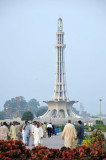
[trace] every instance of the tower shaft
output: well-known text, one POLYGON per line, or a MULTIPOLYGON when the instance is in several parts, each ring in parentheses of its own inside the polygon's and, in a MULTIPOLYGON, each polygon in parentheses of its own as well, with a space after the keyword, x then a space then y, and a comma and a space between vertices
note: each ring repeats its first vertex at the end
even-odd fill
POLYGON ((58 20, 58 26, 56 34, 56 46, 55 44, 56 52, 56 64, 55 81, 53 95, 52 100, 48 101, 43 101, 48 105, 48 109, 47 112, 40 118, 66 118, 70 117, 81 118, 81 117, 77 115, 72 111, 72 107, 74 103, 79 102, 77 101, 69 101, 68 97, 67 96, 66 84, 65 77, 65 72, 64 55, 64 50, 66 46, 65 47, 64 40, 64 36, 62 20, 60 17, 58 20))
POLYGON ((58 25, 56 35, 56 46, 55 44, 56 52, 56 65, 55 80, 53 95, 52 100, 62 101, 66 101, 68 99, 67 96, 66 86, 65 75, 65 71, 64 56, 64 50, 66 46, 64 43, 64 36, 63 27, 62 20, 60 17, 58 20, 58 25))

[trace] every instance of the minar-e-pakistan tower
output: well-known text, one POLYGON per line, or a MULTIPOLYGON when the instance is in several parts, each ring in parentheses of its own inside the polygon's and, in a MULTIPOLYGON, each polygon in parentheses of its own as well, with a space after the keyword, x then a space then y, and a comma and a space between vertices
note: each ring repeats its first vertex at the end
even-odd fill
POLYGON ((72 111, 72 105, 79 101, 69 101, 67 94, 66 84, 65 75, 65 69, 64 56, 64 52, 66 45, 64 43, 64 38, 63 25, 62 20, 60 17, 58 20, 58 23, 56 35, 56 46, 55 44, 56 52, 56 64, 55 81, 53 95, 52 100, 50 101, 44 101, 47 105, 48 103, 48 109, 46 113, 42 116, 40 117, 45 118, 49 117, 58 118, 66 118, 70 117, 79 118, 81 117, 77 115, 72 111))

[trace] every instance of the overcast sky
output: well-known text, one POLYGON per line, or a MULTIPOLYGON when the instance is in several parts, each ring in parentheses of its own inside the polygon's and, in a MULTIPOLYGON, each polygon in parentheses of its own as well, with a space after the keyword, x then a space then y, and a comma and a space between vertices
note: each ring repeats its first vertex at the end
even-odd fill
POLYGON ((102 98, 102 113, 106 115, 106 0, 37 0, 0 0, 0 110, 2 110, 4 105, 5 101, 17 96, 23 96, 27 101, 33 98, 37 99, 41 105, 45 105, 42 100, 51 100, 53 92, 55 75, 56 55, 56 50, 54 46, 56 42, 57 20, 61 17, 63 21, 63 31, 65 32, 64 41, 66 45, 65 54, 65 67, 67 87, 68 95, 70 100, 77 100, 80 102, 75 105, 76 109, 80 109, 80 103, 82 103, 86 111, 92 114, 98 114, 100 111, 100 104, 99 99, 102 98))

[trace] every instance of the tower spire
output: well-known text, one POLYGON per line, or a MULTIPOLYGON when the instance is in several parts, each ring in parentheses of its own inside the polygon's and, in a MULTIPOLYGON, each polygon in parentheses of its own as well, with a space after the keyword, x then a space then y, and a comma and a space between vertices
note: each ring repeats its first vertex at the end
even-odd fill
POLYGON ((62 20, 60 17, 58 20, 58 32, 62 32, 63 31, 63 27, 62 20))
MULTIPOLYGON (((56 46, 55 44, 56 52, 56 66, 55 77, 55 81, 53 95, 52 100, 48 101, 44 101, 47 105, 48 103, 48 109, 46 113, 42 116, 39 118, 49 118, 53 117, 53 119, 55 118, 69 118, 67 117, 81 118, 81 117, 77 115, 73 112, 72 107, 74 103, 79 102, 77 101, 69 101, 67 94, 66 86, 65 75, 64 55, 64 50, 66 46, 64 43, 64 38, 63 25, 62 20, 60 17, 58 20, 58 23, 56 35, 56 46)), ((58 120, 60 119, 56 119, 58 120)))
POLYGON ((62 20, 60 17, 58 20, 58 23, 56 35, 56 46, 55 44, 56 52, 56 65, 55 80, 53 95, 52 100, 62 101, 66 101, 68 100, 66 86, 65 75, 65 71, 64 56, 64 50, 66 46, 64 43, 64 38, 63 25, 62 20))

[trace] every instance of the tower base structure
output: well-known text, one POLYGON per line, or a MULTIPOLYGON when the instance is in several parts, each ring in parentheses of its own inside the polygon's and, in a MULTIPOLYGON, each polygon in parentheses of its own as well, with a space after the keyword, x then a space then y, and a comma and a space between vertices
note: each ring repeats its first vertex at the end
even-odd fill
POLYGON ((48 109, 46 113, 42 116, 39 117, 42 118, 75 118, 79 119, 82 118, 82 117, 78 115, 74 112, 72 108, 73 104, 79 102, 77 101, 44 101, 47 105, 48 103, 48 109))

